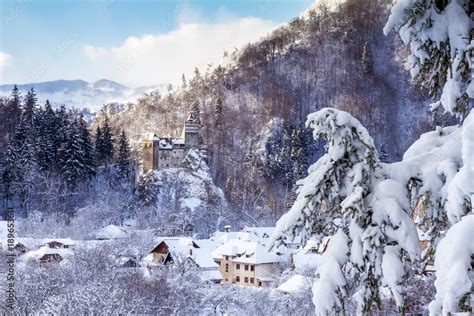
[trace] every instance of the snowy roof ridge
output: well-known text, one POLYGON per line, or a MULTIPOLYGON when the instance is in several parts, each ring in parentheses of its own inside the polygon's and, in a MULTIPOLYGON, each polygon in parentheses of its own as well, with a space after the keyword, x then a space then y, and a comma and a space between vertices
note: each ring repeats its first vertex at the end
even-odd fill
POLYGON ((236 262, 254 264, 260 264, 269 263, 280 262, 284 259, 273 251, 268 251, 266 247, 258 241, 253 241, 236 239, 232 239, 215 249, 212 253, 212 257, 215 259, 220 259, 224 256, 229 256, 233 257, 233 261, 236 262))

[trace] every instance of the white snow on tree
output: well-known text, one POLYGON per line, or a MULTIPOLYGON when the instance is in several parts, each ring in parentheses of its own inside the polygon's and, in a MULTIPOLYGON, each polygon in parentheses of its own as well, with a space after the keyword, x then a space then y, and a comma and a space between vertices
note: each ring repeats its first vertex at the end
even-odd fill
POLYGON ((469 107, 469 98, 474 98, 474 85, 472 81, 473 72, 470 55, 473 45, 469 45, 471 26, 471 19, 469 15, 470 0, 433 1, 429 0, 398 0, 392 9, 391 14, 384 28, 384 33, 388 34, 392 29, 397 29, 404 43, 410 46, 411 54, 409 59, 412 77, 420 76, 428 87, 432 96, 436 96, 440 92, 440 100, 430 105, 433 110, 441 106, 448 112, 454 114, 462 119, 467 114, 469 107))
POLYGON ((451 227, 446 236, 439 244, 437 250, 437 254, 435 262, 436 274, 435 286, 437 291, 435 300, 429 306, 430 314, 435 315, 462 312, 472 312, 471 299, 474 274, 472 270, 472 259, 474 255, 474 215, 471 214, 463 217, 460 221, 451 227))
MULTIPOLYGON (((291 240, 300 234, 304 243, 312 236, 325 233, 328 226, 333 224, 335 218, 342 217, 341 228, 348 230, 349 258, 347 264, 339 259, 340 273, 334 273, 334 264, 330 270, 322 266, 313 289, 315 302, 332 302, 332 312, 343 311, 342 301, 348 293, 342 290, 341 274, 353 283, 348 286, 355 289, 360 286, 358 308, 360 313, 367 313, 374 303, 380 303, 379 288, 385 285, 390 288, 399 309, 403 310, 403 287, 410 264, 415 263, 419 256, 418 240, 415 226, 407 214, 409 207, 408 197, 402 184, 394 180, 386 178, 383 166, 378 161, 372 138, 360 122, 345 112, 329 108, 325 108, 308 116, 307 126, 314 129, 314 138, 323 138, 327 140, 327 153, 309 168, 309 175, 298 183, 299 187, 297 199, 289 212, 278 221, 275 233, 272 239, 277 247, 287 238, 291 240), (321 291, 322 283, 333 284, 332 300, 328 300, 328 290, 321 291)), ((316 314, 324 314, 328 312, 328 304, 315 304, 316 314)))
POLYGON ((341 228, 333 237, 328 247, 327 251, 323 254, 322 263, 318 265, 316 273, 316 278, 313 285, 313 304, 317 307, 316 314, 322 316, 331 314, 333 312, 339 313, 344 311, 344 298, 347 294, 347 283, 342 269, 349 259, 348 255, 349 251, 348 238, 341 228))
POLYGON ((471 113, 464 122, 462 132, 462 153, 463 165, 462 167, 450 183, 448 188, 446 208, 448 218, 453 224, 457 222, 466 214, 472 212, 472 206, 474 194, 474 113, 471 113))

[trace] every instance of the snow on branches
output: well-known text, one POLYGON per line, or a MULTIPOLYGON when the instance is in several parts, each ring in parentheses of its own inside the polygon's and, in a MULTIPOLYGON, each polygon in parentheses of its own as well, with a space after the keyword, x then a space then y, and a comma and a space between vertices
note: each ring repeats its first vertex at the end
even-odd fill
POLYGON ((469 0, 436 1, 426 0, 398 0, 392 9, 391 14, 384 28, 384 33, 388 34, 392 29, 397 29, 404 43, 410 46, 411 54, 409 59, 412 77, 421 76, 425 85, 429 88, 430 94, 435 97, 441 91, 440 100, 432 104, 430 108, 434 110, 442 106, 448 112, 457 116, 462 120, 469 110, 469 99, 474 97, 474 85, 472 81, 473 72, 470 55, 473 45, 469 45, 471 26, 471 19, 469 15, 469 0))
POLYGON ((436 274, 435 286, 437 291, 435 300, 429 306, 431 315, 448 314, 459 312, 472 312, 472 306, 470 306, 470 297, 473 283, 472 281, 473 275, 472 266, 472 257, 474 254, 474 215, 471 214, 464 217, 456 224, 451 227, 443 240, 439 243, 435 262, 436 274))
POLYGON ((404 186, 395 180, 386 178, 383 166, 379 163, 372 139, 360 122, 348 113, 330 108, 325 108, 308 116, 307 126, 313 128, 314 138, 324 138, 327 142, 327 153, 317 162, 309 168, 309 175, 297 183, 300 186, 297 199, 289 212, 278 221, 275 233, 272 239, 276 247, 287 238, 292 239, 300 233, 304 242, 313 235, 327 234, 327 227, 335 224, 334 219, 340 218, 339 230, 332 241, 342 245, 341 240, 347 239, 346 247, 333 247, 319 268, 313 289, 316 314, 344 311, 343 301, 347 294, 346 287, 358 288, 358 309, 361 313, 368 312, 374 303, 380 303, 379 287, 388 286, 392 293, 399 309, 402 310, 404 303, 404 292, 403 287, 410 265, 418 260, 419 254, 418 239, 415 226, 406 213, 409 209, 408 195, 404 186), (328 288, 332 291, 332 298, 328 300, 328 288), (347 254, 349 260, 340 260, 347 254), (332 262, 330 269, 326 262, 332 262), (333 272, 339 266, 339 273, 333 272), (349 231, 348 236, 342 231, 349 231))

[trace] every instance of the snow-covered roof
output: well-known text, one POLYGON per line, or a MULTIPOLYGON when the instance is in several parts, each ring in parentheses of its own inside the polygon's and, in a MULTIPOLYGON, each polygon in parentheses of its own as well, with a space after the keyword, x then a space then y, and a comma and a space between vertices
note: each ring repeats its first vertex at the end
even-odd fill
POLYGON ((285 259, 281 256, 272 251, 270 253, 265 246, 258 242, 252 241, 246 241, 237 239, 233 239, 225 243, 212 252, 213 258, 218 260, 223 258, 221 256, 228 256, 233 257, 232 261, 237 262, 255 264, 274 263, 283 261, 285 259))
POLYGON ((185 140, 182 138, 173 138, 172 141, 173 145, 185 145, 185 140))
POLYGON ((98 239, 121 239, 128 238, 128 234, 126 230, 125 229, 115 225, 111 224, 109 225, 104 227, 99 230, 95 233, 95 238, 98 239))
POLYGON ((175 146, 180 147, 185 144, 185 143, 184 139, 180 138, 175 138, 165 137, 161 137, 163 138, 159 138, 159 149, 165 149, 170 150, 174 148, 175 146))
POLYGON ((72 251, 68 249, 60 248, 62 249, 55 249, 45 246, 42 247, 36 250, 28 252, 24 255, 26 259, 27 258, 31 258, 37 260, 41 259, 44 255, 54 254, 58 254, 59 255, 63 258, 65 258, 71 255, 72 255, 72 251))
POLYGON ((195 240, 195 241, 199 248, 193 250, 193 254, 191 257, 196 263, 200 268, 218 268, 218 266, 214 260, 212 255, 212 251, 213 251, 219 246, 215 241, 207 239, 203 240, 195 240))
MULTIPOLYGON (((155 245, 154 250, 162 241, 168 246, 168 250, 173 258, 179 257, 188 258, 194 261, 199 268, 210 269, 217 269, 218 267, 211 254, 213 250, 217 247, 217 242, 210 240, 195 240, 189 237, 164 237, 159 239, 155 245)), ((150 254, 143 258, 143 261, 148 262, 152 261, 153 258, 150 254)))
POLYGON ((43 239, 43 244, 48 244, 53 242, 57 242, 62 244, 65 245, 73 245, 77 242, 69 238, 46 238, 48 239, 43 239))
POLYGON ((256 276, 256 279, 260 281, 267 282, 273 282, 275 280, 274 277, 268 276, 256 276))
POLYGON ((202 270, 198 272, 198 275, 202 281, 218 281, 223 279, 221 274, 219 270, 217 269, 211 269, 207 270, 202 270))
POLYGON ((300 275, 295 275, 283 283, 277 288, 278 290, 283 292, 292 294, 293 293, 298 293, 302 292, 307 291, 311 288, 312 282, 312 278, 300 275))

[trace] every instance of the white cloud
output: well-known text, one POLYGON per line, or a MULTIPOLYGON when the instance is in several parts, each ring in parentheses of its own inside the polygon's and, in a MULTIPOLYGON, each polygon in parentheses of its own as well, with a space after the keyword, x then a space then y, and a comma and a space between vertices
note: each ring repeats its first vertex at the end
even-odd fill
POLYGON ((246 44, 257 40, 275 28, 275 24, 271 21, 255 18, 243 18, 239 19, 231 19, 225 22, 218 22, 211 24, 182 22, 178 28, 168 33, 155 35, 144 35, 140 37, 129 37, 118 47, 105 48, 88 45, 84 47, 84 54, 95 63, 102 73, 97 76, 139 85, 171 82, 175 83, 179 82, 182 73, 191 74, 196 66, 202 69, 212 62, 217 62, 221 60, 224 50, 231 52, 237 47, 241 47, 246 44))
POLYGON ((11 65, 12 57, 10 54, 4 52, 0 52, 0 69, 11 65))

